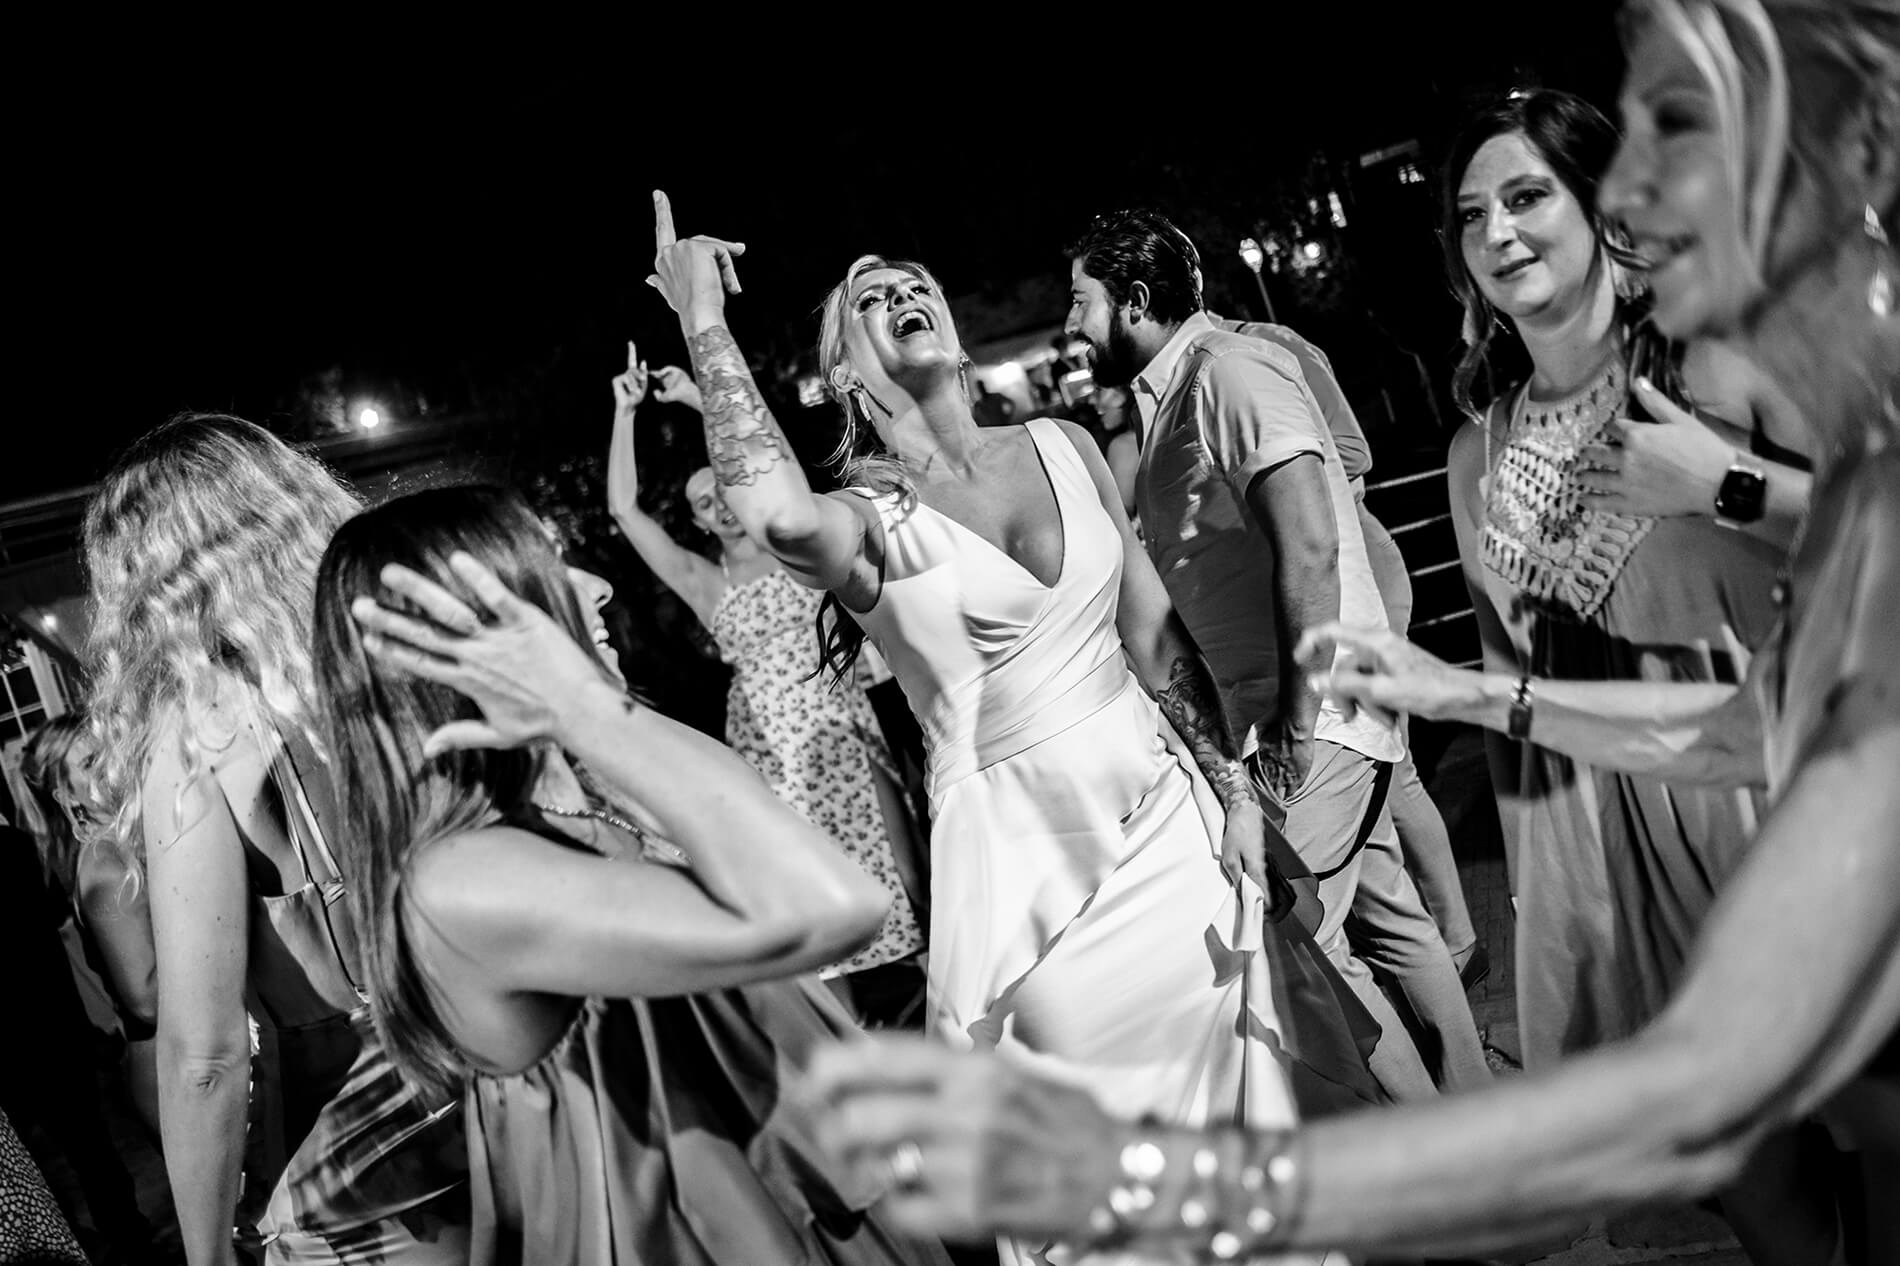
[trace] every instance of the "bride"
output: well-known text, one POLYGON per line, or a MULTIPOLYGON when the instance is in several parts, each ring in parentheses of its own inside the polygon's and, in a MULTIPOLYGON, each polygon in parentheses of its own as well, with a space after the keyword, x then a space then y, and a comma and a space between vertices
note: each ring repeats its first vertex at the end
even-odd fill
MULTIPOLYGON (((737 246, 706 237, 677 241, 666 196, 656 193, 656 285, 679 316, 701 388, 710 462, 730 512, 802 583, 828 590, 845 611, 828 640, 834 668, 869 634, 899 679, 926 733, 934 826, 930 990, 934 1028, 955 1044, 999 1049, 1088 1090, 1115 1113, 1180 1123, 1242 1120, 1266 1128, 1295 1120, 1295 1090, 1311 1112, 1377 1097, 1333 984, 1320 970, 1280 970, 1302 954, 1294 920, 1266 921, 1266 823, 1216 706, 1214 691, 1125 517, 1110 474, 1086 432, 1057 420, 979 430, 962 386, 963 357, 947 304, 923 267, 864 256, 825 301, 821 369, 856 433, 869 428, 881 450, 846 462, 844 492, 812 492, 724 323, 737 246)), ((1036 1246, 1004 1244, 1004 1260, 1023 1260, 1036 1246)))

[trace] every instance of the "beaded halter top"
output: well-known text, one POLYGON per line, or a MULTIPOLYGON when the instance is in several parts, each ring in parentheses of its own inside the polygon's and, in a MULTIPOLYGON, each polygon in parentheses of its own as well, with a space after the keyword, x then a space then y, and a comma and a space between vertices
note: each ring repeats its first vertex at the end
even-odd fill
POLYGON ((1532 402, 1527 388, 1517 394, 1500 450, 1493 461, 1490 422, 1485 432, 1487 476, 1479 555, 1484 565, 1532 605, 1573 620, 1587 620, 1599 610, 1634 551, 1655 524, 1654 518, 1601 512, 1586 508, 1580 500, 1580 450, 1600 437, 1608 422, 1623 412, 1627 389, 1621 356, 1612 356, 1603 371, 1583 389, 1560 401, 1532 402))

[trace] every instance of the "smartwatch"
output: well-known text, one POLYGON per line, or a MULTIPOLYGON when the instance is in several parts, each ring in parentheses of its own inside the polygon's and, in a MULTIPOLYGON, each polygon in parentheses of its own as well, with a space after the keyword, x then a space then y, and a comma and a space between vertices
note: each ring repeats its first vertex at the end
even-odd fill
POLYGON ((1741 454, 1733 462, 1720 482, 1714 500, 1715 515, 1719 521, 1732 526, 1754 523, 1764 515, 1766 496, 1766 477, 1764 468, 1747 456, 1741 454))

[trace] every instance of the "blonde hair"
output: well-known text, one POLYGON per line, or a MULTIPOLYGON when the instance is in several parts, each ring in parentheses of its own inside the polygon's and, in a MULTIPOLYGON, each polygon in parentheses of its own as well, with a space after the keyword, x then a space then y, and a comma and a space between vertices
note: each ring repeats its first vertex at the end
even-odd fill
MULTIPOLYGON (((1870 106, 1900 115, 1900 0, 1632 0, 1631 13, 1654 22, 1679 44, 1711 89, 1730 187, 1735 190, 1735 228, 1757 297, 1779 290, 1837 240, 1828 233, 1860 235, 1869 206, 1889 237, 1899 233, 1900 191, 1888 190, 1884 206, 1871 203, 1872 193, 1841 168, 1833 152, 1856 111, 1870 106), (1769 258, 1775 230, 1798 179, 1820 199, 1821 239, 1783 259, 1769 258)), ((1842 361, 1854 340, 1843 336, 1853 308, 1829 301, 1791 318, 1816 354, 1804 372, 1833 385, 1864 378, 1868 366, 1842 361)), ((1849 409, 1850 417, 1810 419, 1830 433, 1837 452, 1858 444, 1872 432, 1895 438, 1896 423, 1878 410, 1849 409)), ((1882 246, 1883 267, 1892 267, 1892 250, 1882 246)))
MULTIPOLYGON (((827 294, 820 307, 821 321, 817 355, 820 376, 827 395, 839 404, 844 417, 840 441, 826 461, 837 466, 842 485, 861 485, 881 493, 897 492, 907 501, 914 497, 914 486, 900 460, 881 445, 868 406, 883 407, 862 385, 847 388, 846 315, 853 283, 867 272, 883 269, 902 271, 927 283, 940 297, 945 293, 942 286, 924 264, 867 253, 854 260, 839 283, 827 294)), ((959 380, 967 399, 968 387, 960 371, 959 380)), ((960 368, 969 367, 965 357, 960 368)))
POLYGON ((109 840, 122 851, 134 884, 144 865, 141 787, 160 731, 177 724, 188 775, 178 797, 208 770, 201 728, 233 681, 257 716, 287 734, 311 735, 312 674, 309 633, 317 564, 334 529, 358 509, 358 501, 325 467, 254 424, 221 414, 178 416, 138 441, 121 457, 87 507, 82 538, 94 609, 90 639, 94 801, 101 807, 109 840))
MULTIPOLYGON (((1870 99, 1900 97, 1900 0, 1632 0, 1632 11, 1653 20, 1676 41, 1711 89, 1730 186, 1735 190, 1735 229, 1758 286, 1767 286, 1771 237, 1792 176, 1804 176, 1846 225, 1860 220, 1865 193, 1848 188, 1827 150, 1849 112, 1870 99)), ((1874 210, 1891 232, 1897 207, 1891 202, 1874 210)))

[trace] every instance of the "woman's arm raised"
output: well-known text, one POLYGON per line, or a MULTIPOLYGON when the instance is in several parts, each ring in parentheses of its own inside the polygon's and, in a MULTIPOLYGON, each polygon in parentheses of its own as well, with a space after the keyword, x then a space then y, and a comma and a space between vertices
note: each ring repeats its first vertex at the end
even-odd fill
POLYGON ((457 926, 481 929, 476 951, 492 953, 505 987, 563 993, 666 994, 808 970, 842 957, 875 934, 888 908, 889 896, 833 842, 786 806, 736 753, 700 733, 633 703, 608 681, 593 656, 538 609, 518 599, 475 559, 457 553, 450 564, 489 610, 485 621, 431 581, 397 566, 386 569, 383 582, 432 617, 411 619, 360 598, 353 610, 366 631, 365 646, 383 662, 458 689, 479 704, 484 720, 452 723, 427 739, 425 756, 458 747, 512 747, 549 739, 577 758, 619 800, 687 855, 692 871, 619 866, 556 848, 518 831, 494 830, 465 834, 425 853, 417 875, 457 926))
POLYGON ((634 437, 635 414, 647 388, 647 372, 632 342, 628 344, 628 370, 614 378, 615 413, 606 480, 609 515, 658 579, 685 601, 709 628, 712 610, 726 582, 719 568, 698 554, 677 544, 662 525, 638 506, 639 479, 634 437))
POLYGON ((678 314, 700 388, 709 461, 729 508, 751 536, 779 559, 796 578, 813 587, 838 590, 857 589, 868 597, 876 591, 876 569, 865 557, 865 519, 840 500, 813 492, 785 435, 765 403, 725 321, 725 297, 739 289, 732 258, 743 252, 743 245, 702 237, 678 241, 667 195, 655 191, 656 274, 648 279, 678 314))

